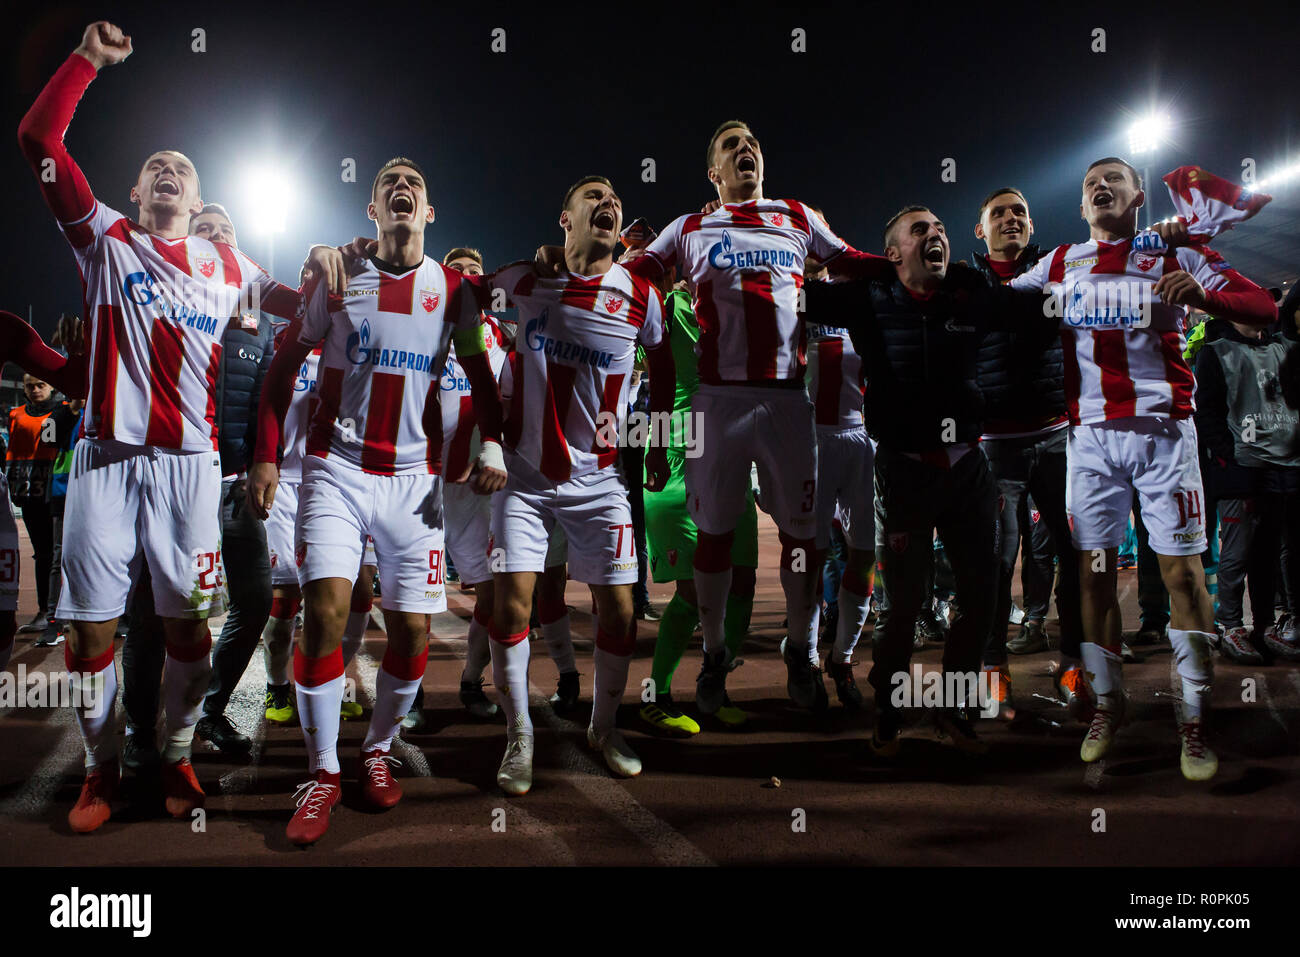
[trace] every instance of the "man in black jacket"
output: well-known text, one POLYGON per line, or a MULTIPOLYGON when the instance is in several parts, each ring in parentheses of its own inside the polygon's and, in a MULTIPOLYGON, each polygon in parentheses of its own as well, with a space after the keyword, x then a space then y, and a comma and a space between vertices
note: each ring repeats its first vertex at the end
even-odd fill
MULTIPOLYGON (((225 717, 226 706, 256 647, 271 610, 270 560, 263 523, 246 506, 245 475, 256 439, 256 414, 262 383, 272 358, 274 333, 268 317, 248 315, 230 323, 223 341, 216 385, 216 410, 219 452, 223 476, 222 499, 222 561, 230 600, 228 615, 212 651, 212 677, 195 733, 225 753, 243 754, 252 742, 225 717)), ((141 582, 135 587, 128 641, 124 648, 124 701, 130 728, 122 759, 129 767, 153 763, 153 730, 165 649, 160 621, 152 609, 152 591, 141 582)), ((234 228, 223 206, 208 203, 190 222, 190 233, 217 243, 237 244, 234 228)))
MULTIPOLYGON (((1020 517, 1027 497, 1031 495, 1051 535, 1059 563, 1057 594, 1062 660, 1056 676, 1058 691, 1076 716, 1086 719, 1087 692, 1080 665, 1081 622, 1077 554, 1072 547, 1066 503, 1066 449, 1068 430, 1062 345, 1058 331, 1045 323, 1032 329, 990 331, 978 352, 978 379, 985 405, 982 445, 997 483, 999 495, 998 537, 1000 562, 997 601, 992 628, 984 653, 984 669, 1000 671, 999 687, 1009 701, 1008 653, 1027 654, 1044 650, 1048 645, 1042 623, 1027 619, 1019 637, 1007 642, 1013 572, 1021 535, 1020 517)), ((1027 200, 1019 189, 1004 186, 988 195, 981 207, 974 235, 985 242, 986 255, 974 254, 976 266, 992 284, 1003 284, 1032 267, 1042 255, 1039 247, 1028 242, 1034 233, 1027 200)), ((1033 560, 1027 546, 1024 562, 1033 560)))
POLYGON ((949 268, 949 242, 942 222, 926 207, 908 206, 887 223, 883 243, 897 275, 893 282, 809 283, 805 288, 808 321, 830 314, 847 329, 865 367, 866 389, 864 411, 868 432, 878 440, 874 467, 877 557, 889 603, 882 611, 874 632, 872 684, 878 716, 871 747, 885 758, 898 753, 902 705, 931 702, 907 675, 917 614, 925 598, 925 579, 935 528, 939 530, 953 568, 958 613, 945 645, 943 667, 946 690, 935 721, 960 749, 976 754, 986 751, 964 710, 974 696, 981 653, 991 628, 996 600, 997 564, 995 549, 997 491, 987 460, 978 450, 984 411, 975 364, 980 342, 988 329, 1056 325, 1046 317, 1042 297, 990 286, 974 269, 960 265, 949 268))
POLYGON ((1290 345, 1284 334, 1212 317, 1196 359, 1197 393, 1196 421, 1207 501, 1217 501, 1221 525, 1217 619, 1224 632, 1219 651, 1239 663, 1262 664, 1261 647, 1273 657, 1289 661, 1300 659, 1294 615, 1295 596, 1300 594, 1300 444, 1300 413, 1283 400, 1278 373, 1290 345), (1282 622, 1274 623, 1274 602, 1280 564, 1283 574, 1283 592, 1292 606, 1282 622), (1253 613, 1254 639, 1244 626, 1243 591, 1248 587, 1253 613), (1289 560, 1278 562, 1284 547, 1289 560))

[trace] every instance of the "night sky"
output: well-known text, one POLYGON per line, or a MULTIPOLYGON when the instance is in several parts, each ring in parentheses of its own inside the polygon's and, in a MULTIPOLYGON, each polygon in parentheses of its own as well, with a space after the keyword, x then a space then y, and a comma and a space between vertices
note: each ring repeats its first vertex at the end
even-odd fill
MULTIPOLYGON (((103 70, 83 100, 66 141, 101 200, 134 217, 126 197, 144 158, 157 148, 180 148, 198 164, 205 199, 228 206, 247 254, 267 265, 269 241, 251 230, 246 169, 273 162, 286 172, 297 196, 288 230, 275 240, 275 275, 291 283, 308 245, 374 234, 364 210, 375 169, 392 154, 410 155, 424 167, 438 219, 426 232, 426 251, 438 257, 455 244, 480 246, 489 267, 530 255, 541 242, 559 242, 558 210, 566 186, 585 173, 607 174, 623 198, 626 217, 645 216, 657 227, 713 198, 703 158, 708 136, 720 121, 738 116, 752 125, 766 154, 766 194, 821 205, 832 227, 857 247, 879 252, 883 222, 904 203, 927 203, 948 223, 956 259, 978 248, 972 231, 980 200, 994 187, 1013 183, 1026 191, 1042 245, 1087 238, 1077 209, 1083 169, 1093 158, 1128 151, 1127 126, 1153 104, 1169 109, 1176 127, 1151 172, 1194 162, 1236 181, 1244 157, 1255 157, 1260 176, 1300 159, 1299 18, 1284 6, 1159 4, 999 4, 931 5, 572 4, 539 2, 547 16, 510 4, 191 5, 150 8, 113 3, 30 10, 5 23, 4 125, 9 131, 0 146, 6 217, 0 306, 26 315, 47 335, 59 310, 81 311, 77 271, 13 136, 23 112, 93 19, 111 19, 133 36, 135 51, 125 64, 103 70), (1105 28, 1107 53, 1091 53, 1092 30, 1105 28), (807 53, 791 52, 793 29, 806 29, 807 53), (190 51, 194 28, 205 29, 207 53, 190 51), (956 183, 940 181, 944 158, 956 160, 956 183), (496 26, 506 30, 506 53, 489 49, 496 26), (357 182, 340 179, 343 159, 356 160, 357 182), (641 182, 646 157, 655 159, 657 182, 641 182)), ((1258 217, 1215 244, 1247 275, 1271 286, 1300 274, 1300 179, 1258 217)), ((1157 219, 1172 211, 1162 184, 1153 194, 1157 219)))

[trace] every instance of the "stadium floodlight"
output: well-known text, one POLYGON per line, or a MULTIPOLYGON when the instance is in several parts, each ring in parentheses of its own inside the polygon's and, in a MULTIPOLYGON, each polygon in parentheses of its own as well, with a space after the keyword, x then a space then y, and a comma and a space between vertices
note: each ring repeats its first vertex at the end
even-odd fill
POLYGON ((275 264, 274 248, 276 235, 285 232, 294 197, 290 178, 276 166, 269 164, 252 167, 246 174, 244 192, 248 216, 248 222, 250 230, 265 237, 268 249, 266 263, 267 271, 274 276, 275 264))
POLYGON ((1251 189, 1258 191, 1266 187, 1275 187, 1284 182, 1300 176, 1300 161, 1281 169, 1264 179, 1249 185, 1251 189))
POLYGON ((263 166, 252 169, 247 175, 245 192, 248 210, 251 215, 249 225, 252 231, 269 236, 285 231, 293 197, 289 179, 284 173, 272 166, 263 166))
POLYGON ((1128 132, 1130 154, 1141 155, 1153 153, 1162 145, 1173 125, 1168 112, 1153 112, 1134 121, 1130 126, 1128 132))

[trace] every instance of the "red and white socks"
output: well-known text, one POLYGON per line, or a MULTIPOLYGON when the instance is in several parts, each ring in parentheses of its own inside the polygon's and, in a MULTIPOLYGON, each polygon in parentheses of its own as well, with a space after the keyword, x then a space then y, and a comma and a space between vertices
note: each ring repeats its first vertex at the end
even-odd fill
POLYGON ((615 638, 598 626, 593 656, 594 678, 591 726, 599 736, 616 726, 617 711, 625 692, 631 659, 635 644, 635 621, 623 638, 615 638))
POLYGON ((73 654, 70 645, 65 645, 65 666, 68 670, 76 717, 82 735, 86 753, 85 766, 89 770, 118 759, 118 745, 113 721, 118 682, 112 645, 99 656, 84 658, 73 654))
POLYGON ((569 615, 563 601, 558 601, 557 607, 543 606, 539 601, 538 616, 540 625, 539 632, 547 647, 548 653, 556 667, 558 673, 562 674, 576 671, 576 666, 572 642, 569 615))
POLYGON ((1170 628, 1169 634, 1176 671, 1181 681, 1182 705, 1182 721, 1200 720, 1209 709, 1211 697, 1213 672, 1211 642, 1215 636, 1203 632, 1170 628))
POLYGON ((1113 712, 1120 706, 1119 699, 1123 692, 1122 657, 1120 647, 1110 648, 1092 642, 1082 642, 1081 647, 1081 655, 1085 671, 1088 675, 1090 685, 1097 698, 1097 708, 1113 712))
POLYGON ((529 631, 527 627, 516 635, 499 634, 494 623, 490 628, 490 652, 492 665, 493 683, 498 693, 500 704, 505 714, 508 734, 534 734, 529 710, 528 668, 530 652, 528 638, 529 631))
POLYGON ((190 756, 195 726, 201 715, 202 702, 209 688, 212 670, 210 651, 212 643, 211 634, 205 633, 203 639, 194 645, 182 646, 167 643, 162 686, 162 697, 165 711, 163 761, 173 763, 190 756))
POLYGON ((304 655, 300 646, 294 653, 294 672, 297 705, 311 772, 324 771, 337 776, 340 771, 337 752, 341 705, 344 693, 344 666, 341 648, 319 658, 310 658, 304 655))
POLYGON ((387 752, 397 731, 415 699, 426 669, 428 654, 427 646, 418 654, 412 657, 404 657, 394 653, 391 644, 384 657, 376 678, 376 699, 370 723, 362 749, 363 753, 378 750, 387 752))
POLYGON ((491 654, 489 644, 489 630, 490 612, 485 612, 476 604, 470 623, 467 638, 467 649, 465 665, 461 678, 461 682, 479 683, 485 670, 491 662, 491 654))

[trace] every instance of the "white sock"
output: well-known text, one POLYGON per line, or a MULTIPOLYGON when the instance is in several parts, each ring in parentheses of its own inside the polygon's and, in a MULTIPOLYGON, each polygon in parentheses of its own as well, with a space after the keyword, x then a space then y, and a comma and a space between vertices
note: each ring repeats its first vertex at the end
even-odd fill
POLYGON ((598 647, 594 650, 593 659, 595 670, 591 726, 599 735, 616 726, 617 711, 626 688, 631 659, 631 655, 621 656, 598 647))
POLYGON ((162 683, 162 695, 165 711, 163 760, 173 763, 190 756, 195 725, 201 716, 202 701, 209 688, 212 672, 209 637, 208 648, 194 661, 184 661, 172 656, 172 649, 168 647, 162 683))
POLYGON ((539 631, 547 646, 548 653, 560 674, 577 671, 572 643, 569 614, 565 613, 553 622, 540 624, 539 631))
MULTIPOLYGON (((460 681, 476 684, 481 680, 484 671, 491 662, 488 627, 479 621, 476 615, 470 621, 467 639, 467 651, 465 665, 460 681)), ((570 646, 570 658, 572 654, 570 646)))
POLYGON ((353 611, 349 615, 342 639, 342 651, 345 669, 360 648, 362 642, 370 620, 370 611, 353 611))
POLYGON ((729 565, 723 572, 705 572, 695 568, 693 575, 699 602, 699 613, 703 636, 704 649, 706 653, 715 653, 725 647, 725 618, 726 604, 732 581, 732 569, 729 565))
POLYGON ((73 708, 81 731, 86 754, 85 765, 88 770, 116 759, 118 750, 114 718, 118 679, 114 661, 110 656, 106 666, 98 671, 78 671, 71 655, 68 651, 64 658, 70 674, 70 689, 74 703, 84 704, 73 708))
POLYGON ((291 680, 290 669, 293 647, 293 618, 286 619, 271 617, 264 628, 262 636, 265 647, 265 665, 268 685, 286 685, 291 680))
POLYGON ((834 646, 835 659, 840 663, 849 663, 855 648, 867 619, 870 595, 859 595, 840 586, 838 597, 839 616, 834 646))
POLYGON ((508 732, 532 734, 533 728, 529 711, 528 667, 530 654, 529 641, 525 638, 509 646, 495 639, 489 642, 492 665, 493 681, 499 695, 499 702, 505 714, 508 732))
POLYGON ((1181 680, 1182 702, 1182 721, 1198 720, 1209 709, 1211 698, 1213 670, 1210 643, 1215 637, 1203 632, 1170 628, 1169 637, 1173 650, 1175 667, 1181 680))
POLYGON ((387 653, 377 674, 375 706, 362 750, 368 752, 376 750, 388 751, 402 721, 410 710, 422 681, 427 657, 427 648, 425 653, 407 661, 396 659, 402 667, 394 669, 405 672, 405 676, 393 673, 394 666, 387 653))
POLYGON ((337 774, 340 770, 337 754, 337 746, 340 723, 340 707, 343 700, 344 686, 344 676, 340 674, 334 678, 312 687, 295 682, 296 700, 308 757, 309 771, 313 774, 320 770, 337 774))
POLYGON ((1081 647, 1082 660, 1092 689, 1098 698, 1098 705, 1109 710, 1114 707, 1116 697, 1122 694, 1123 687, 1122 666, 1122 656, 1098 644, 1091 642, 1082 642, 1081 647))
POLYGON ((780 581, 785 595, 788 623, 788 632, 787 645, 793 654, 803 650, 811 662, 817 663, 817 654, 815 643, 809 641, 808 623, 812 618, 814 602, 810 599, 805 599, 802 594, 807 574, 782 567, 780 571, 780 581))

